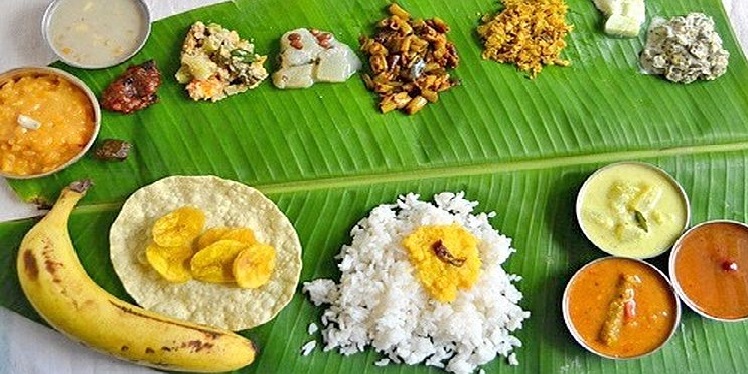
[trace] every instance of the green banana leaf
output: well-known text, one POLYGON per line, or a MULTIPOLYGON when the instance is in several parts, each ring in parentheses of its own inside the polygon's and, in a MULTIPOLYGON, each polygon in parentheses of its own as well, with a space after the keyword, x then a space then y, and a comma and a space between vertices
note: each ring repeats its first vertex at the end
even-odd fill
MULTIPOLYGON (((729 71, 717 81, 678 85, 639 72, 636 59, 645 39, 611 39, 601 32, 603 19, 590 0, 569 0, 569 21, 575 25, 563 56, 573 61, 570 67, 548 67, 533 81, 512 66, 481 60, 479 43, 474 30, 482 14, 494 12, 499 4, 490 0, 408 0, 400 3, 416 17, 442 17, 452 28, 450 35, 463 59, 455 74, 463 83, 414 116, 378 113, 375 99, 355 77, 344 84, 319 84, 306 90, 280 91, 267 82, 257 89, 213 104, 191 102, 171 76, 179 66, 178 54, 185 31, 194 20, 214 21, 254 39, 259 51, 275 57, 280 34, 292 28, 309 26, 334 32, 339 39, 355 47, 358 37, 371 31, 375 21, 385 16, 386 1, 238 0, 185 13, 154 23, 150 41, 132 62, 155 59, 164 75, 159 103, 132 116, 104 113, 100 138, 122 138, 135 144, 130 159, 121 163, 102 163, 89 156, 62 172, 42 179, 10 182, 14 190, 25 200, 52 203, 62 186, 85 177, 97 183, 72 216, 70 230, 83 263, 95 281, 114 294, 130 301, 108 259, 108 230, 125 198, 139 187, 168 175, 213 174, 251 184, 269 195, 293 221, 304 247, 302 281, 338 275, 334 256, 348 240, 349 228, 375 205, 393 202, 399 194, 416 190, 425 198, 442 191, 465 191, 468 199, 481 201, 478 210, 498 212, 491 224, 510 237, 518 250, 504 266, 509 272, 521 275, 522 306, 533 314, 518 335, 524 346, 517 350, 520 367, 511 367, 500 358, 483 367, 489 372, 592 372, 619 373, 660 372, 740 372, 748 369, 748 324, 711 322, 686 309, 678 332, 660 352, 634 361, 613 361, 597 357, 576 344, 563 323, 560 310, 562 290, 573 273, 585 263, 604 254, 585 239, 574 217, 575 196, 584 179, 598 167, 618 160, 641 160, 655 164, 673 175, 690 195, 694 223, 721 218, 748 221, 748 203, 743 189, 748 179, 748 64, 737 44, 719 0, 648 0, 647 15, 667 17, 700 10, 712 16, 731 56, 729 71)), ((240 372, 349 373, 439 372, 430 367, 372 366, 379 357, 373 350, 346 357, 319 349, 303 358, 298 349, 310 339, 306 325, 318 321, 323 309, 314 307, 299 290, 290 305, 271 323, 241 333, 255 340, 262 349, 256 363, 240 372)), ((15 273, 15 258, 20 240, 33 223, 32 219, 0 224, 0 267, 8 270, 0 274, 0 305, 41 322, 22 294, 15 273)), ((59 65, 85 80, 98 94, 125 66, 88 72, 59 65)), ((652 260, 663 270, 666 266, 665 255, 652 260)))

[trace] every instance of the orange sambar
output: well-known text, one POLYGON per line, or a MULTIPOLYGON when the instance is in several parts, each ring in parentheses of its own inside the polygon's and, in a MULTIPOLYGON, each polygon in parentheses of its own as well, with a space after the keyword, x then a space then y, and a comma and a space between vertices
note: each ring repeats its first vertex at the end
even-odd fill
POLYGON ((748 317, 748 227, 738 222, 726 221, 712 221, 697 226, 688 231, 674 246, 671 261, 671 278, 674 270, 674 281, 679 287, 685 302, 695 309, 710 317, 726 320, 738 320, 748 317))
POLYGON ((0 172, 9 176, 27 176, 41 174, 54 170, 71 160, 85 150, 95 131, 96 125, 95 112, 91 100, 81 88, 61 76, 50 74, 29 73, 0 83, 0 172), (31 119, 39 125, 37 129, 23 127, 19 115, 31 119))
POLYGON ((576 273, 567 287, 564 297, 564 311, 568 326, 577 341, 590 350, 607 358, 635 358, 654 351, 663 345, 669 338, 673 332, 680 316, 679 304, 672 288, 664 275, 651 266, 639 260, 614 257, 607 257, 590 263, 576 273), (602 327, 610 317, 611 305, 619 293, 620 280, 625 276, 636 276, 640 281, 634 291, 635 308, 621 325, 619 337, 615 343, 605 344, 601 336, 602 327))

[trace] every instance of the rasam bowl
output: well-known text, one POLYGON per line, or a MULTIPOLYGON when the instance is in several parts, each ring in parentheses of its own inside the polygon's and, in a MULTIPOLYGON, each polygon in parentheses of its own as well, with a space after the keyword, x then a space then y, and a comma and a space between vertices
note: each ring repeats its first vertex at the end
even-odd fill
POLYGON ((669 275, 677 293, 692 310, 704 317, 721 322, 738 322, 748 320, 748 227, 745 223, 728 220, 713 220, 696 225, 683 234, 674 245, 669 258, 669 275))

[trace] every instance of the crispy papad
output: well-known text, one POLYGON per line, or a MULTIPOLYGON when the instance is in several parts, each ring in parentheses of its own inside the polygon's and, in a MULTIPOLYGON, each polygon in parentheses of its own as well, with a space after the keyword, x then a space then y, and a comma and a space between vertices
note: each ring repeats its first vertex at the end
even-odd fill
POLYGON ((110 231, 111 261, 126 290, 138 304, 147 309, 177 318, 202 324, 234 330, 244 330, 266 323, 276 316, 291 300, 299 280, 302 265, 300 241, 292 224, 274 203, 256 189, 238 182, 226 180, 213 176, 172 176, 160 180, 138 190, 129 197, 123 206, 110 231), (277 250, 276 267, 269 281, 258 289, 243 289, 234 284, 206 283, 194 280, 183 283, 171 283, 162 278, 145 260, 144 252, 151 240, 151 228, 157 219, 182 206, 195 206, 205 213, 205 229, 216 227, 247 227, 253 230, 258 241, 271 245, 277 250))

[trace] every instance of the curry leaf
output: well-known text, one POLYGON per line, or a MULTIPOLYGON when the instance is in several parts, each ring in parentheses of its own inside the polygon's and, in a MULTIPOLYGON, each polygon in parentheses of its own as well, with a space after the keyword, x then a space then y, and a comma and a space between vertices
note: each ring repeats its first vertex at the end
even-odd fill
POLYGON ((634 211, 634 216, 638 226, 643 230, 646 232, 649 232, 648 223, 647 225, 647 220, 641 212, 637 210, 634 211))

